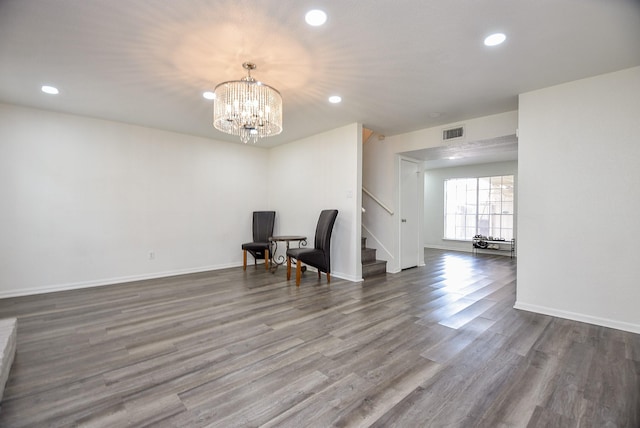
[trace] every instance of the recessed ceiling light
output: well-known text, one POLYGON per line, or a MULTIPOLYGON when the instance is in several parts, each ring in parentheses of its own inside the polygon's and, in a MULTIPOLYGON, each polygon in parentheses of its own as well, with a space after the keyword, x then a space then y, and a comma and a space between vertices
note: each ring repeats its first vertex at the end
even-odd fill
POLYGON ((502 33, 495 33, 490 35, 484 39, 484 44, 487 46, 494 46, 498 45, 502 43, 506 40, 506 35, 502 33))
POLYGON ((332 103, 340 103, 342 100, 343 99, 339 96, 335 95, 329 97, 329 102, 332 103))
POLYGON ((203 93, 203 97, 206 99, 211 100, 215 99, 215 93, 214 93, 210 91, 207 91, 203 93))
POLYGON ((43 85, 41 88, 42 92, 54 95, 59 94, 59 90, 55 87, 47 85, 43 85))
POLYGON ((305 14, 305 20, 309 25, 314 26, 319 26, 324 24, 327 20, 327 16, 324 11, 315 9, 316 10, 311 10, 305 14))

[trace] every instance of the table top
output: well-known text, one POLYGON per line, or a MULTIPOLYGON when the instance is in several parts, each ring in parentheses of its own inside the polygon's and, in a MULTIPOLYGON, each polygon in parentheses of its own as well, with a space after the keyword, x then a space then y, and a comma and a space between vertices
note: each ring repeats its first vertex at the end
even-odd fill
POLYGON ((493 239, 483 238, 479 238, 473 237, 475 238, 471 238, 475 241, 484 241, 492 243, 508 243, 515 242, 515 238, 511 239, 493 239))
POLYGON ((296 235, 285 235, 281 236, 274 236, 270 237, 270 241, 298 241, 307 240, 306 236, 296 235))

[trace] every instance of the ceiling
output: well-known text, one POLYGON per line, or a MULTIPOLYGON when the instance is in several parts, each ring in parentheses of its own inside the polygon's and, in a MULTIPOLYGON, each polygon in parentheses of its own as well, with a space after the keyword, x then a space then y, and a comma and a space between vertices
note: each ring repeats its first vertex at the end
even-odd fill
POLYGON ((517 160, 518 150, 518 137, 514 134, 485 140, 474 141, 454 142, 446 143, 442 146, 434 147, 412 151, 404 152, 401 154, 416 159, 423 160, 423 169, 430 169, 462 166, 465 165, 510 161, 517 160))
MULTIPOLYGON (((517 94, 561 83, 640 65, 640 0, 538 0, 534 1, 404 0, 253 0, 126 1, 120 0, 0 0, 0 102, 102 118, 239 143, 237 138, 216 131, 212 125, 212 103, 201 96, 220 82, 244 77, 243 62, 250 61, 259 65, 252 76, 280 90, 284 101, 284 130, 281 135, 258 142, 267 148, 355 122, 387 136, 517 109, 517 94), (303 19, 307 10, 320 7, 329 14, 323 27, 309 27, 303 19), (498 31, 507 34, 507 42, 495 47, 483 46, 485 36, 498 31), (39 90, 44 83, 59 87, 60 95, 49 96, 39 90), (341 95, 343 102, 335 105, 327 102, 329 95, 341 95)), ((416 155, 437 156, 436 151, 416 155)))

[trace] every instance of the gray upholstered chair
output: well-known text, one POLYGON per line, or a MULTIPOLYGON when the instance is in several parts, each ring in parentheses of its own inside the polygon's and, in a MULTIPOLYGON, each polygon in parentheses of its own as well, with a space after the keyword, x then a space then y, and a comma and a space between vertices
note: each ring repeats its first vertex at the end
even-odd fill
POLYGON ((318 271, 318 277, 320 280, 321 272, 325 272, 327 277, 327 283, 330 283, 330 274, 331 270, 330 255, 330 244, 332 232, 338 212, 338 210, 323 210, 320 214, 316 229, 314 243, 314 248, 299 248, 289 249, 286 254, 287 256, 287 280, 289 280, 291 275, 291 260, 296 259, 296 286, 299 286, 302 272, 302 263, 315 267, 318 271))
POLYGON ((273 234, 275 218, 275 211, 255 211, 253 214, 253 242, 246 243, 242 244, 243 256, 243 270, 246 270, 247 260, 247 251, 254 257, 254 265, 257 265, 257 259, 265 259, 265 268, 269 270, 269 253, 271 244, 269 239, 273 234))

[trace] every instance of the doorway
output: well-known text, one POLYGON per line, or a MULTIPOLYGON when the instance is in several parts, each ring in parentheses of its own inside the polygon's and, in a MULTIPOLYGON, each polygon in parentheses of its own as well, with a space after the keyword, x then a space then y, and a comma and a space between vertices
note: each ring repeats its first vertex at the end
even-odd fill
POLYGON ((420 199, 418 193, 419 189, 418 182, 419 171, 417 162, 412 161, 405 159, 401 159, 400 164, 400 250, 400 265, 401 269, 405 269, 419 266, 420 230, 418 203, 420 199))

